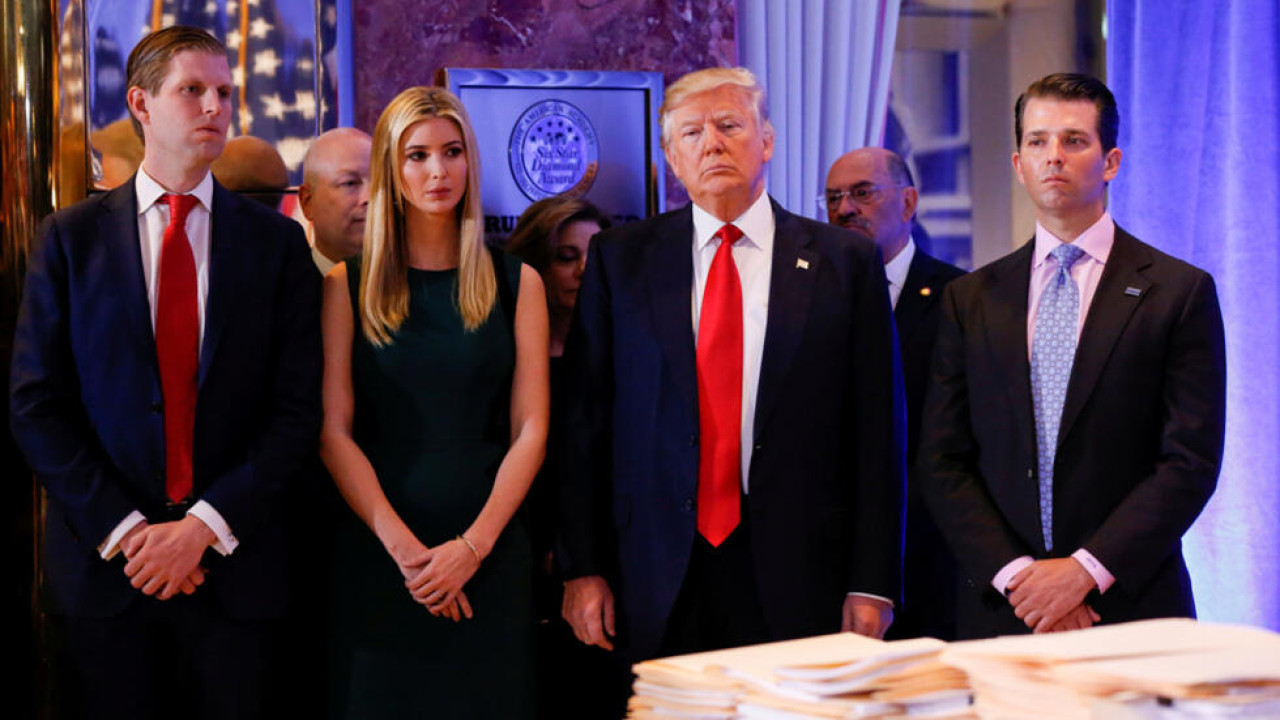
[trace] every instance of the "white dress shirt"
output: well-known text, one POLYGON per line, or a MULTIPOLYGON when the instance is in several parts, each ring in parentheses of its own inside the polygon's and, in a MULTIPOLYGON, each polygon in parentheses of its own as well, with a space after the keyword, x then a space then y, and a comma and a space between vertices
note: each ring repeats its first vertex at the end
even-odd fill
MULTIPOLYGON (((163 236, 169 222, 169 207, 162 197, 169 192, 146 173, 145 169, 139 167, 134 184, 137 202, 140 251, 154 334, 159 281, 158 272, 163 236)), ((195 262, 197 280, 198 342, 202 344, 209 284, 210 231, 213 185, 212 174, 206 173, 205 178, 190 192, 199 201, 188 214, 185 228, 195 262)), ((225 520, 207 501, 199 500, 187 511, 209 526, 217 537, 214 549, 225 556, 234 551, 238 543, 225 520)), ((135 509, 113 530, 98 549, 104 559, 111 559, 119 550, 119 543, 126 533, 146 518, 135 509)))
POLYGON ((907 244, 903 248, 893 259, 886 263, 885 270, 892 309, 896 309, 896 305, 904 288, 905 284, 916 249, 913 238, 909 236, 907 244))
POLYGON ((311 248, 312 258, 317 268, 322 276, 327 275, 330 270, 337 264, 321 252, 314 244, 311 248))
MULTIPOLYGON (((763 191, 755 202, 740 216, 731 222, 744 234, 733 246, 732 255, 739 274, 743 303, 743 377, 741 429, 741 480, 744 494, 749 492, 749 474, 754 438, 754 418, 768 311, 775 222, 768 194, 763 191)), ((692 306, 692 322, 696 342, 702 299, 710 267, 720 243, 715 234, 725 223, 693 204, 694 241, 692 246, 694 283, 692 306)))
MULTIPOLYGON (((754 442, 754 419, 768 312, 775 227, 775 219, 767 192, 762 192, 753 204, 731 223, 743 232, 743 237, 732 247, 732 255, 739 274, 743 301, 743 378, 741 432, 741 469, 743 493, 749 493, 749 473, 754 442)), ((715 234, 725 223, 693 203, 694 240, 693 245, 694 285, 692 303, 692 321, 696 343, 702 299, 710 267, 721 241, 715 234)), ((894 606, 893 600, 882 596, 851 591, 848 595, 873 598, 894 606)))

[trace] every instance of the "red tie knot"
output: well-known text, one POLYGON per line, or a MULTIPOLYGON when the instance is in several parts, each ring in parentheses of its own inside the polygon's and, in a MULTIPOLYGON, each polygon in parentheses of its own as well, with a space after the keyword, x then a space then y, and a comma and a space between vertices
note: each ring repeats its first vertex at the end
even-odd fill
POLYGON ((170 193, 163 196, 168 205, 170 213, 170 225, 185 225, 186 218, 193 207, 199 202, 196 196, 188 194, 174 194, 170 193))
POLYGON ((739 228, 732 224, 724 224, 716 233, 716 237, 720 238, 722 243, 731 246, 743 237, 743 233, 739 228))

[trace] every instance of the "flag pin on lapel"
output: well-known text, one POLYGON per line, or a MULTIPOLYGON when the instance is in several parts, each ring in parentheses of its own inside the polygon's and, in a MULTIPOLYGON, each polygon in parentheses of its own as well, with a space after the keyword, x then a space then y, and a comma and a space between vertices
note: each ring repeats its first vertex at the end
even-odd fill
POLYGON ((1142 291, 1138 288, 1133 286, 1128 286, 1123 293, 1127 296, 1136 297, 1140 297, 1142 291))
POLYGON ((797 258, 796 263, 796 268, 804 270, 808 270, 811 264, 806 260, 802 258, 797 258))

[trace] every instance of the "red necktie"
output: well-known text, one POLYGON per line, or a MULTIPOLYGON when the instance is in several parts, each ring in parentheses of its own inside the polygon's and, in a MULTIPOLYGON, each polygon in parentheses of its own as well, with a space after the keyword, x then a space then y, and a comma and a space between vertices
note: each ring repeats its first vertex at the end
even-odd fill
POLYGON ((740 456, 743 375, 743 341, 742 294, 739 276, 732 254, 732 244, 742 237, 742 231, 727 223, 716 233, 720 243, 709 270, 702 300, 697 343, 697 367, 700 445, 697 526, 698 532, 713 546, 719 546, 739 524, 741 483, 740 456))
POLYGON ((194 258, 185 228, 187 216, 197 202, 196 196, 168 194, 164 196, 170 211, 169 224, 164 233, 161 251, 155 325, 156 346, 162 390, 166 454, 166 494, 175 503, 185 500, 192 491, 192 457, 197 389, 199 331, 197 282, 194 258))

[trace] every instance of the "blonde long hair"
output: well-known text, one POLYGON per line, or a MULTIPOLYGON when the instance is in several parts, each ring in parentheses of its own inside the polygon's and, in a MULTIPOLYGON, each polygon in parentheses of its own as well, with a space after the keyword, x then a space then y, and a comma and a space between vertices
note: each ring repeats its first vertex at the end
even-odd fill
POLYGON ((492 259, 484 244, 477 142, 468 115, 457 97, 444 88, 420 86, 406 89, 390 102, 379 119, 373 136, 370 192, 363 249, 359 296, 359 304, 365 337, 377 347, 390 344, 409 311, 408 248, 405 233, 404 191, 400 170, 400 146, 403 135, 413 124, 432 117, 452 120, 462 134, 467 163, 466 189, 458 205, 459 235, 459 256, 455 301, 467 331, 474 331, 486 322, 496 300, 496 279, 492 259))

